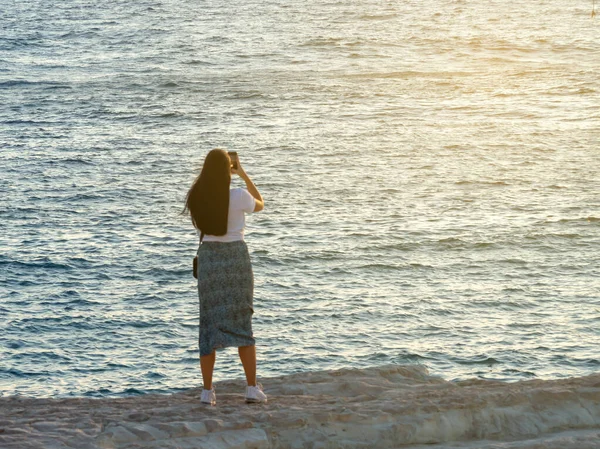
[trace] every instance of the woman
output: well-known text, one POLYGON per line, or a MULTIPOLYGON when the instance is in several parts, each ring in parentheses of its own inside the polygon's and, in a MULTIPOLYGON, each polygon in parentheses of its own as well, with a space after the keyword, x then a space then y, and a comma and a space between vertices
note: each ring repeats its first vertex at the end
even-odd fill
POLYGON ((194 226, 201 232, 201 244, 198 250, 198 289, 200 308, 200 325, 199 334, 200 360, 203 382, 201 403, 216 405, 216 397, 212 382, 213 371, 217 349, 228 347, 237 347, 247 380, 246 402, 266 402, 267 398, 256 380, 256 355, 251 323, 253 311, 253 273, 247 247, 244 240, 245 213, 260 212, 264 207, 264 200, 238 160, 235 167, 227 151, 214 149, 207 155, 201 172, 189 190, 184 210, 189 210, 194 226), (230 189, 231 174, 237 174, 245 181, 247 190, 242 188, 230 189))

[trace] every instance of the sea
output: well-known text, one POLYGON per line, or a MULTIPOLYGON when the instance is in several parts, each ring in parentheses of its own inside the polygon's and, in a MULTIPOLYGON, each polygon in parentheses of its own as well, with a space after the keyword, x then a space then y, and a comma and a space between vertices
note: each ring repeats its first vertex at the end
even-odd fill
MULTIPOLYGON (((248 216, 246 236, 255 273, 254 319, 259 379, 301 372, 398 364, 423 364, 431 374, 451 381, 475 378, 515 381, 583 376, 600 371, 600 16, 592 17, 593 0, 440 0, 432 3, 415 0, 93 0, 5 0, 0 10, 0 396, 94 397, 176 392, 201 385, 198 346, 198 296, 191 268, 199 240, 188 216, 182 214, 186 194, 211 148, 238 151, 242 163, 265 199, 265 211, 248 216)), ((244 377, 235 348, 218 351, 214 380, 244 377)))

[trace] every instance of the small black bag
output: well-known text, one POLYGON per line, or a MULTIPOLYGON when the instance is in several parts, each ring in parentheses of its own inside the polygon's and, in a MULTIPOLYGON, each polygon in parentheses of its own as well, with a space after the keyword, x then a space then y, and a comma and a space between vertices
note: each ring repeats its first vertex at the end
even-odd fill
MULTIPOLYGON (((194 278, 198 279, 198 256, 195 256, 193 260, 193 274, 194 278)), ((200 240, 200 244, 201 244, 205 233, 201 232, 200 240)))

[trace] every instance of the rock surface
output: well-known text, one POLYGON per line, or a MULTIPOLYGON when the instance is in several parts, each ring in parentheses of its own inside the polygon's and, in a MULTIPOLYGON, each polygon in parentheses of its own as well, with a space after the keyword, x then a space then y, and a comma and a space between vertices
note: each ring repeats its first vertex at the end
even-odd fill
POLYGON ((240 381, 223 382, 217 385, 217 407, 205 406, 199 402, 200 392, 198 388, 171 395, 152 395, 118 398, 35 399, 18 397, 0 398, 0 449, 26 448, 131 449, 149 448, 182 449, 353 448, 436 448, 535 449, 600 448, 600 373, 586 377, 555 380, 535 380, 507 383, 475 379, 459 382, 449 382, 429 375, 423 366, 395 366, 307 373, 263 380, 269 399, 268 404, 244 404, 244 384, 240 381))

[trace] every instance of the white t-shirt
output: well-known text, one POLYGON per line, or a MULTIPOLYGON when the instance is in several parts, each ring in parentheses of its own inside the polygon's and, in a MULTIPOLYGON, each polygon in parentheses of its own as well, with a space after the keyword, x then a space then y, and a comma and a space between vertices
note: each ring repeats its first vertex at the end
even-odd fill
POLYGON ((255 199, 246 189, 240 188, 230 189, 229 209, 228 214, 227 232, 224 236, 205 235, 202 241, 229 242, 244 240, 245 213, 253 213, 255 206, 255 199))

